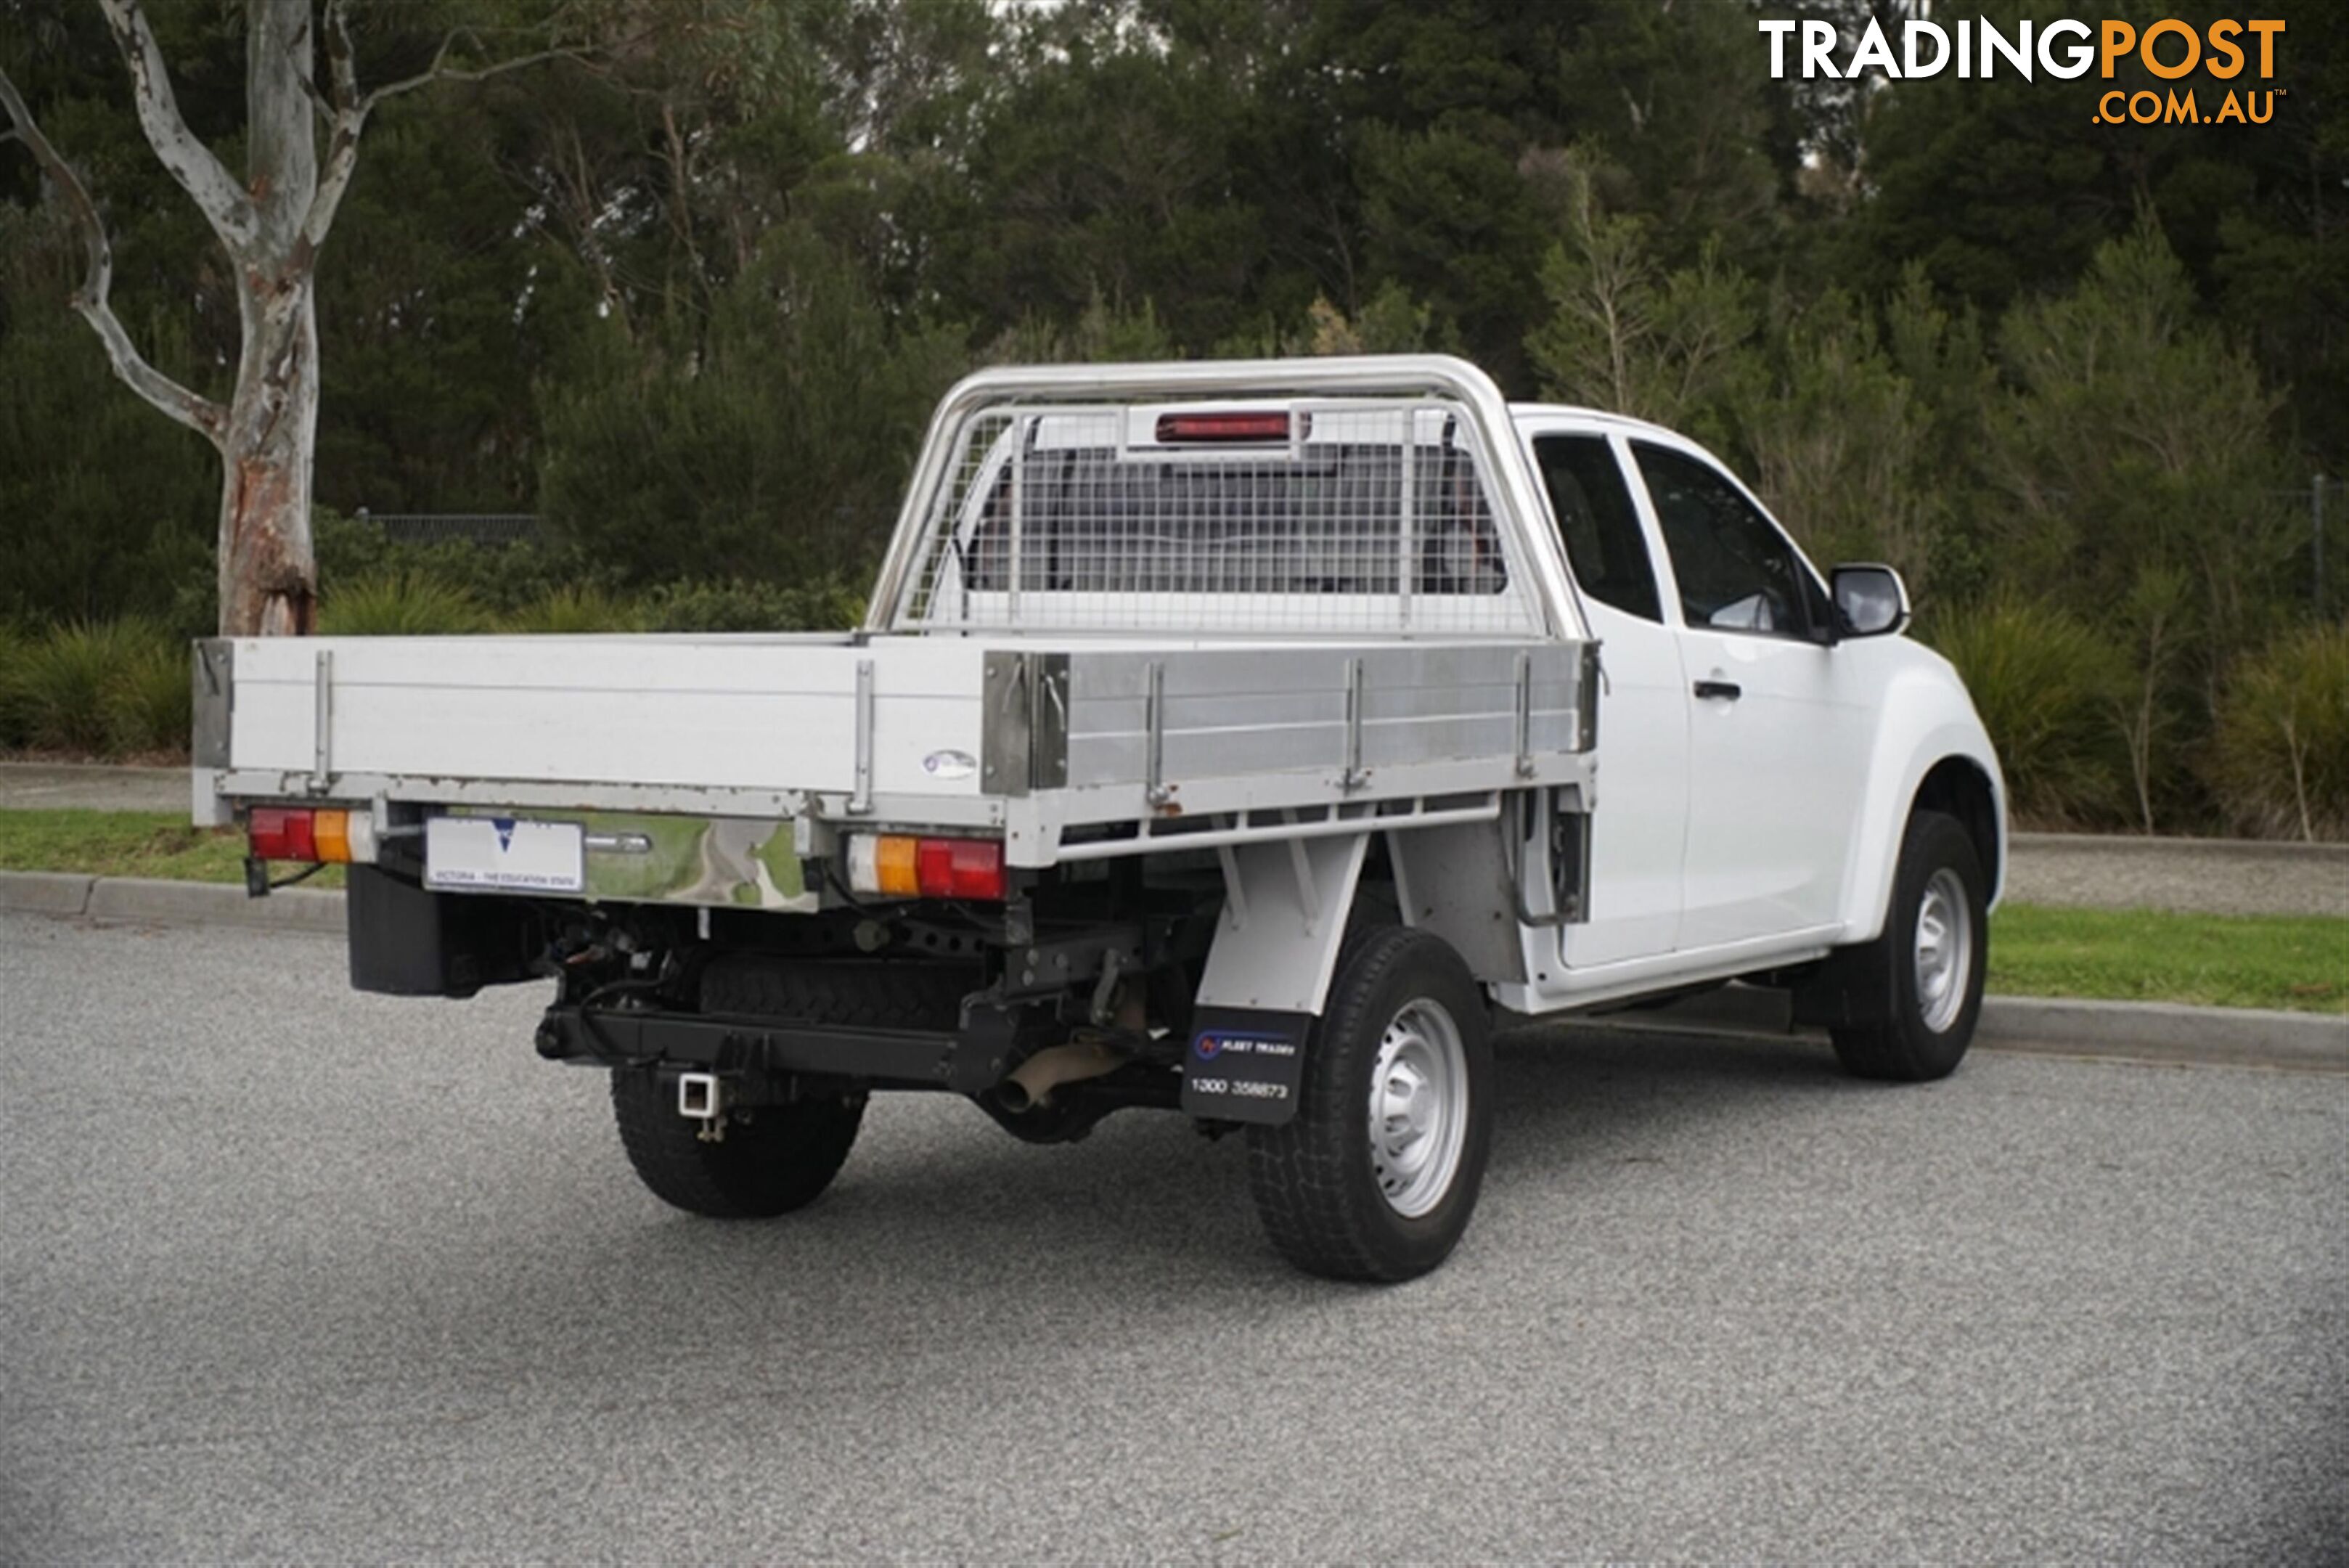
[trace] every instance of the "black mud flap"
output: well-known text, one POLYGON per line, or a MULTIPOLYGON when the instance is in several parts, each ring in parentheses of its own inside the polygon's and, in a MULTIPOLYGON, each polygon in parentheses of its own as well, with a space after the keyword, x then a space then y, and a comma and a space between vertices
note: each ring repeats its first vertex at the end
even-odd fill
POLYGON ((1314 1017, 1306 1013, 1204 1006, 1196 1010, 1184 1064, 1183 1112, 1195 1117, 1272 1126, 1288 1123, 1296 1113, 1302 1086, 1304 1054, 1314 1017))
POLYGON ((350 980, 356 991, 398 995, 471 996, 487 985, 512 983, 533 978, 532 960, 546 946, 544 922, 534 908, 517 898, 434 892, 369 865, 353 865, 348 868, 346 897, 350 980))

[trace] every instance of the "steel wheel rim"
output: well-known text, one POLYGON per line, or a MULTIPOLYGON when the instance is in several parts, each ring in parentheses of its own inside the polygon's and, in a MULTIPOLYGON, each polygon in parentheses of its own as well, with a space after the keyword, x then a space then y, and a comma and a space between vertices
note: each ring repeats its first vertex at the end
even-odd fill
POLYGON ((1919 1009, 1923 1025, 1933 1033, 1947 1032, 1964 1006, 1971 966, 1973 935, 1971 911, 1961 880, 1954 870, 1943 867, 1930 877, 1919 908, 1915 933, 1914 976, 1919 1009))
POLYGON ((1368 1115, 1371 1171, 1387 1205, 1403 1218, 1419 1218, 1435 1208, 1449 1192, 1458 1170, 1465 1140, 1468 1088, 1465 1053, 1458 1024, 1440 1003, 1421 997, 1402 1007, 1382 1033, 1370 1087, 1368 1115))

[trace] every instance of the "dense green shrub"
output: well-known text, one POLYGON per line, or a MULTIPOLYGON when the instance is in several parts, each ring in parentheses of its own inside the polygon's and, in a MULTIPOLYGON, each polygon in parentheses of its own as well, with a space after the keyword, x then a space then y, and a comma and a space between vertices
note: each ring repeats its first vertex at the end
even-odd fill
POLYGON ((2000 757, 2013 809, 2024 817, 2050 824, 2081 824, 2110 818, 2127 795, 2127 763, 2114 706, 2127 675, 2108 639, 2062 610, 2024 601, 2003 599, 1943 615, 1920 631, 1959 669, 2000 757))
POLYGON ((15 665, 13 706, 23 742, 37 749, 94 754, 174 749, 185 746, 190 690, 188 659, 179 644, 154 623, 134 617, 110 622, 71 622, 27 642, 15 665))
POLYGON ((29 650, 30 638, 13 623, 0 618, 0 748, 15 748, 25 744, 26 737, 21 699, 24 664, 29 650))
POLYGON ((429 576, 409 571, 389 571, 356 578, 322 594, 317 629, 325 635, 444 635, 479 632, 488 628, 491 618, 471 593, 429 576))
POLYGON ((154 641, 127 649, 109 682, 106 715, 109 753, 184 753, 189 745, 191 714, 191 654, 183 641, 160 635, 154 641))
POLYGON ((551 589, 502 618, 502 630, 536 634, 571 634, 636 631, 642 629, 647 616, 643 606, 592 586, 568 586, 551 589))
POLYGON ((740 632, 846 629, 859 624, 864 612, 864 588, 833 577, 792 587, 737 580, 667 584, 653 591, 647 602, 648 629, 678 632, 740 632))
POLYGON ((2218 709, 2218 744, 2210 755, 2214 786, 2233 826, 2246 832, 2309 839, 2349 840, 2349 621, 2288 633, 2240 664, 2226 686, 2218 709))

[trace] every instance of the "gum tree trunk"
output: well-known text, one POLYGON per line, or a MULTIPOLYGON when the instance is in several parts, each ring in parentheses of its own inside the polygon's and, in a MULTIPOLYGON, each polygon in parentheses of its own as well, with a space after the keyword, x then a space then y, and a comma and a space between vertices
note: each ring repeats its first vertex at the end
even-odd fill
POLYGON ((316 245, 308 234, 320 192, 311 72, 315 50, 308 4, 248 0, 247 197, 253 220, 250 243, 234 248, 242 329, 240 364, 222 438, 223 480, 219 531, 219 618, 222 635, 301 635, 314 630, 316 584, 310 521, 319 365, 314 287, 316 245))
POLYGON ((316 587, 310 522, 314 446, 318 400, 318 352, 312 279, 306 275, 273 284, 264 298, 247 304, 243 356, 223 440, 223 483, 219 522, 219 619, 222 635, 301 635, 314 630, 316 587))

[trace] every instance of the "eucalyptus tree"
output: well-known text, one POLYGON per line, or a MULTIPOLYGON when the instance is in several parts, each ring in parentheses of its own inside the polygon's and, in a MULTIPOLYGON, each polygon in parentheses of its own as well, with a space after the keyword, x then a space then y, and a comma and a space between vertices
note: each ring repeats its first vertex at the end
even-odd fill
POLYGON ((471 80, 575 51, 560 46, 481 64, 481 42, 470 28, 449 33, 422 71, 362 89, 347 0, 330 0, 315 15, 309 0, 246 0, 243 178, 183 116, 162 50, 140 0, 98 0, 126 67, 140 128, 158 161, 196 208, 230 265, 241 325, 234 379, 226 400, 206 396, 160 369, 140 348, 109 303, 115 259, 104 211, 79 171, 46 136, 16 83, 0 70, 0 109, 41 170, 49 197, 68 211, 81 236, 86 268, 69 304, 93 328, 117 377, 160 412, 204 436, 221 455, 222 486, 218 526, 219 628, 223 635, 297 635, 313 629, 317 581, 309 524, 319 385, 316 281, 318 260, 355 174, 368 119, 385 100, 447 79, 471 80))

